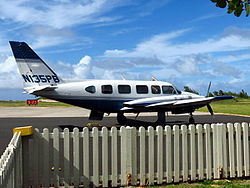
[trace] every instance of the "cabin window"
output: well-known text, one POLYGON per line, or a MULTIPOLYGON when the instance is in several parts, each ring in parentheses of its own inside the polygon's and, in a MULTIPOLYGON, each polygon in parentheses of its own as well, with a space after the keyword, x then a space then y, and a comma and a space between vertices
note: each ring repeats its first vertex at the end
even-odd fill
POLYGON ((148 86, 144 85, 137 85, 136 88, 137 93, 140 94, 147 94, 148 92, 148 86))
POLYGON ((86 91, 90 93, 95 93, 96 91, 96 90, 95 86, 89 86, 85 88, 86 91))
POLYGON ((131 89, 130 85, 118 85, 118 92, 121 94, 130 94, 131 93, 131 89))
POLYGON ((163 95, 164 94, 176 94, 176 93, 175 89, 171 86, 162 86, 163 95))
POLYGON ((161 92, 160 86, 156 85, 152 85, 151 88, 152 95, 153 94, 160 94, 161 92))
POLYGON ((104 94, 112 94, 113 90, 112 89, 112 85, 102 85, 101 87, 103 95, 104 94))

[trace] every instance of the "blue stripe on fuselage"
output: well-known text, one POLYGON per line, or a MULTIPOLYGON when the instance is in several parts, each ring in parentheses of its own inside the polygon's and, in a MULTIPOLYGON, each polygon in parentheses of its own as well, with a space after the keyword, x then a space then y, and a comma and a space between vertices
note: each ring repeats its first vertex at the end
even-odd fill
POLYGON ((97 111, 106 112, 115 113, 119 112, 122 107, 123 107, 123 103, 129 101, 127 100, 104 100, 102 99, 98 100, 94 99, 90 100, 76 99, 55 99, 57 100, 61 102, 62 102, 73 105, 85 108, 92 110, 92 109, 97 111))

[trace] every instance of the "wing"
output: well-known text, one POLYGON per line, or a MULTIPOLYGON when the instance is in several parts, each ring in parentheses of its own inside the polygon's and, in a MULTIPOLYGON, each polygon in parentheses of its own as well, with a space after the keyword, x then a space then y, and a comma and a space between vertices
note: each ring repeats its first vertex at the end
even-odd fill
POLYGON ((204 97, 200 96, 197 98, 193 98, 189 96, 182 96, 172 97, 165 96, 161 97, 156 97, 143 99, 139 99, 127 102, 124 103, 124 107, 120 110, 123 111, 162 111, 160 110, 167 111, 179 111, 182 113, 189 112, 201 107, 205 106, 212 102, 222 100, 228 99, 232 99, 233 97, 232 96, 204 97))

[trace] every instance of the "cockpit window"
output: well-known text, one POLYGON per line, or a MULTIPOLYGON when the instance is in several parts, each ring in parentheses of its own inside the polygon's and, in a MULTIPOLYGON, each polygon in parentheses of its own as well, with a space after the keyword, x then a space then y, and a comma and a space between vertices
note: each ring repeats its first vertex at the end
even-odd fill
POLYGON ((101 87, 103 95, 104 94, 112 94, 113 90, 112 89, 112 85, 102 85, 101 87))
POLYGON ((137 93, 140 94, 147 94, 148 92, 148 86, 146 85, 137 85, 136 88, 137 93))
POLYGON ((156 85, 152 85, 151 88, 152 95, 153 94, 160 94, 161 92, 160 86, 156 85))
POLYGON ((131 93, 131 89, 130 85, 118 85, 118 92, 121 94, 127 94, 131 93))
POLYGON ((164 94, 176 94, 176 93, 175 89, 171 86, 162 86, 163 95, 164 94))
POLYGON ((86 91, 90 93, 95 93, 96 91, 96 90, 95 86, 89 86, 85 88, 86 91))

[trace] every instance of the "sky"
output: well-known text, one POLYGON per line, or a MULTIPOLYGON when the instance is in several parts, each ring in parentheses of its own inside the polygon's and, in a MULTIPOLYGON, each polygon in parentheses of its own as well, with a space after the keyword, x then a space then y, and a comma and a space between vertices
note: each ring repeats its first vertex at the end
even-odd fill
POLYGON ((205 95, 210 81, 212 81, 211 91, 220 90, 236 92, 240 92, 242 89, 250 94, 250 29, 249 18, 244 15, 237 17, 226 13, 226 9, 217 8, 210 0, 177 1, 173 0, 35 0, 0 0, 0 100, 22 100, 35 97, 22 93, 22 81, 9 45, 7 41, 23 41, 28 43, 49 66, 62 78, 69 80, 92 79, 110 79, 149 80, 153 77, 159 80, 172 83, 183 91, 183 86, 188 86, 196 90, 201 94, 205 95))

